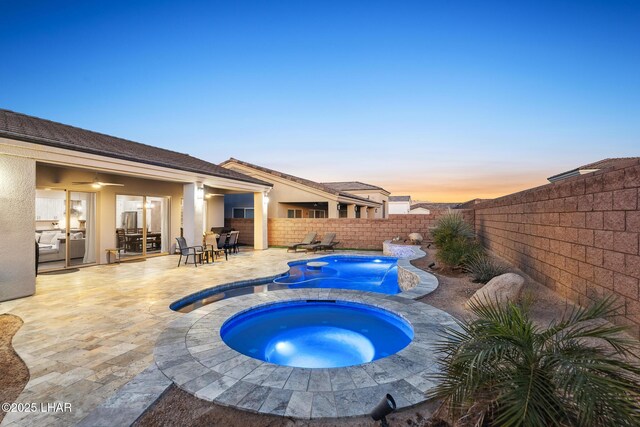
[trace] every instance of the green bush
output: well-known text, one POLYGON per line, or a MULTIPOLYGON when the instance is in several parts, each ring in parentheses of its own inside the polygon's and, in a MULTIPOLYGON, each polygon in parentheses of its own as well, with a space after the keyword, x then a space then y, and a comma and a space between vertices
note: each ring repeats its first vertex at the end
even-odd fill
POLYGON ((482 253, 482 247, 475 240, 475 235, 472 226, 465 221, 460 213, 456 212, 452 212, 445 215, 438 220, 435 227, 432 232, 432 236, 438 250, 436 257, 439 261, 449 267, 460 267, 477 255, 482 253))
POLYGON ((464 264, 464 270, 472 276, 474 282, 482 283, 486 283, 495 277, 503 274, 508 271, 508 266, 496 261, 490 257, 483 253, 480 253, 467 260, 464 264))
POLYGON ((636 342, 619 334, 624 328, 610 325, 597 320, 615 315, 617 307, 613 307, 611 298, 587 308, 577 308, 567 316, 545 328, 536 327, 529 318, 526 308, 509 303, 504 305, 472 303, 471 309, 478 319, 458 322, 458 328, 447 328, 443 340, 438 345, 440 373, 433 376, 439 383, 427 397, 443 400, 443 406, 454 421, 464 417, 473 417, 476 425, 517 426, 639 426, 640 421, 638 377, 640 373, 636 342))
POLYGON ((464 266, 468 261, 481 254, 483 249, 480 245, 473 240, 465 238, 460 237, 448 241, 446 244, 439 246, 436 255, 437 260, 449 267, 455 267, 464 266))

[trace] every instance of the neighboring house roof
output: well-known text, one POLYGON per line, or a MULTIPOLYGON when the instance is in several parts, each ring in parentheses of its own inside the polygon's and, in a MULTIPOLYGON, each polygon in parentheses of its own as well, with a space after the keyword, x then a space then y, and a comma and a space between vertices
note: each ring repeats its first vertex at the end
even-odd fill
POLYGON ((425 203, 418 203, 411 205, 410 209, 412 210, 421 208, 430 210, 435 209, 445 209, 449 208, 454 209, 458 208, 460 205, 460 203, 433 203, 427 202, 425 203))
POLYGON ((339 191, 368 191, 373 190, 382 191, 388 193, 388 191, 381 187, 357 181, 353 181, 349 182, 326 182, 321 184, 326 185, 339 191))
POLYGON ((486 199, 476 198, 462 203, 458 205, 458 208, 463 209, 470 208, 477 204, 491 199, 486 199))
POLYGON ((226 167, 234 164, 241 165, 279 177, 318 190, 338 196, 346 197, 369 202, 370 203, 380 204, 380 203, 369 199, 354 195, 353 194, 338 190, 327 185, 278 171, 243 161, 234 158, 230 158, 219 165, 222 167, 226 167))
POLYGON ((270 183, 236 172, 188 155, 116 137, 15 112, 8 110, 0 109, 0 136, 32 143, 71 150, 174 169, 258 184, 272 186, 270 183))
POLYGON ((389 202, 411 202, 411 196, 389 196, 389 202))
POLYGON ((627 157, 623 158, 607 158, 599 161, 584 165, 568 171, 557 174, 547 178, 549 182, 554 182, 575 176, 581 175, 597 171, 597 170, 604 169, 615 166, 635 160, 640 159, 640 157, 627 157))

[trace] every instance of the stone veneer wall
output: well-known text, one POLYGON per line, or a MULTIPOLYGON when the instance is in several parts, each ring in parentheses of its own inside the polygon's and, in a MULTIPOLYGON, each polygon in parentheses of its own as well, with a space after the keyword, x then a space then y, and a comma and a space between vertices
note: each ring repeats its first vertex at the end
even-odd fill
POLYGON ((640 336, 640 304, 639 297, 640 261, 639 243, 640 229, 639 193, 640 185, 640 162, 634 160, 620 166, 542 186, 475 205, 475 227, 481 242, 488 248, 517 266, 536 280, 573 301, 583 305, 607 295, 616 295, 624 306, 615 323, 629 325, 636 336, 640 336))
MULTIPOLYGON (((408 234, 414 232, 421 233, 425 239, 429 239, 429 230, 441 216, 447 213, 447 209, 432 210, 430 215, 419 214, 397 215, 390 215, 388 219, 349 219, 345 218, 307 219, 268 218, 268 238, 270 246, 280 246, 299 241, 309 232, 316 231, 320 240, 325 233, 336 232, 336 240, 340 242, 339 248, 382 250, 383 241, 396 237, 407 238, 408 234)), ((225 226, 232 227, 240 231, 240 242, 246 244, 253 244, 253 219, 225 219, 225 226)), ((460 210, 468 221, 473 222, 473 210, 460 210)))

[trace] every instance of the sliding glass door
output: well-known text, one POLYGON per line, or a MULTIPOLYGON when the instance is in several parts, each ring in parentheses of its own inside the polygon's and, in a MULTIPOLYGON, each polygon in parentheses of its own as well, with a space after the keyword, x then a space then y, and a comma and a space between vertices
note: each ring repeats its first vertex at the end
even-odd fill
POLYGON ((146 253, 169 253, 169 224, 168 199, 164 197, 146 197, 146 224, 147 234, 146 239, 147 243, 146 248, 146 253))
POLYGON ((122 259, 127 258, 141 257, 151 254, 167 253, 169 249, 169 205, 168 198, 164 197, 129 195, 116 195, 116 246, 122 259))
POLYGON ((67 241, 68 265, 73 266, 88 264, 93 264, 97 261, 96 250, 96 194, 85 192, 70 192, 69 204, 68 235, 67 241))
POLYGON ((36 216, 35 220, 36 228, 35 238, 36 244, 36 253, 39 272, 58 270, 81 265, 92 264, 96 263, 96 194, 87 192, 71 192, 64 190, 44 190, 36 189, 36 216))

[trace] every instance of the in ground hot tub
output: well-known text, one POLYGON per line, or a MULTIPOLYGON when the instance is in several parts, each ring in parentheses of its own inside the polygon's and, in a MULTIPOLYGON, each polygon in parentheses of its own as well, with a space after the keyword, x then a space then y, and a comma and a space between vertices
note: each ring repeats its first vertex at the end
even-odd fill
POLYGON ((413 329, 407 321, 390 311, 369 305, 344 301, 326 301, 305 300, 282 302, 254 308, 237 314, 226 321, 222 326, 220 333, 222 339, 230 347, 239 352, 254 358, 280 365, 304 368, 329 368, 350 366, 370 362, 398 352, 408 345, 413 339, 413 329))

